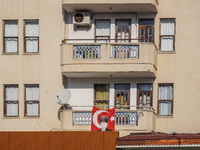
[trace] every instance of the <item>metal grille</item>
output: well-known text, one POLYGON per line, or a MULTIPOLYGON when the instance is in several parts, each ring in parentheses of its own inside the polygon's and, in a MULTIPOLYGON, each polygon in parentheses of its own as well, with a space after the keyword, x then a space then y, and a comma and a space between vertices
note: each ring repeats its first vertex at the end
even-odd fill
MULTIPOLYGON (((115 124, 118 125, 123 125, 121 126, 128 125, 135 125, 136 127, 137 123, 137 113, 135 112, 116 112, 115 115, 115 124)), ((91 122, 92 112, 74 112, 73 115, 73 121, 74 125, 91 125, 91 122)))
POLYGON ((74 59, 100 59, 101 57, 101 46, 74 46, 74 59))
POLYGON ((114 45, 114 47, 113 45, 111 49, 112 53, 111 55, 113 59, 114 58, 119 59, 122 58, 120 59, 134 58, 138 58, 138 52, 139 46, 137 45, 114 45))
POLYGON ((118 125, 137 125, 137 113, 135 112, 116 112, 115 115, 115 124, 118 125))
POLYGON ((74 125, 91 125, 91 122, 92 112, 75 112, 73 113, 74 117, 73 119, 74 125))

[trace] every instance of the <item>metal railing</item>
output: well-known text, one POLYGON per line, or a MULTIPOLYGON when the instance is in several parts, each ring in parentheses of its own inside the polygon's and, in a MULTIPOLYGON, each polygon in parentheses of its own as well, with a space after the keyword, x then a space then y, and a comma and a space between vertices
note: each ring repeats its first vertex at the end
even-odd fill
MULTIPOLYGON (((115 125, 124 125, 122 126, 131 125, 136 126, 137 124, 137 112, 116 112, 115 115, 115 125)), ((76 125, 91 125, 91 122, 92 112, 73 112, 73 124, 76 125)))
POLYGON ((75 41, 77 44, 77 40, 80 44, 80 41, 86 41, 88 44, 87 40, 88 41, 91 41, 88 43, 138 43, 138 42, 143 43, 154 43, 154 39, 146 39, 148 38, 142 39, 136 39, 138 38, 130 39, 111 39, 107 38, 103 39, 88 39, 84 38, 86 39, 66 39, 62 40, 62 43, 67 43, 68 40, 68 42, 71 41, 75 41), (150 41, 152 42, 149 42, 150 41))
POLYGON ((112 54, 111 52, 112 58, 120 59, 119 58, 125 59, 130 58, 138 58, 138 56, 139 46, 137 45, 113 45, 112 47, 111 45, 111 50, 112 54))
POLYGON ((74 59, 100 59, 101 57, 101 46, 97 45, 91 46, 85 46, 79 45, 81 46, 75 46, 73 47, 74 53, 74 59))

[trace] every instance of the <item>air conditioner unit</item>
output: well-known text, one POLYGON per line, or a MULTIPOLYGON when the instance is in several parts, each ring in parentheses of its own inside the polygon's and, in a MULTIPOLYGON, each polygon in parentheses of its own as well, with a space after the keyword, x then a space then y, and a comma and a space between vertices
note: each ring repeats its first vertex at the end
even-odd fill
POLYGON ((91 19, 90 12, 76 12, 75 14, 74 12, 73 19, 73 24, 78 27, 90 27, 92 22, 91 19))

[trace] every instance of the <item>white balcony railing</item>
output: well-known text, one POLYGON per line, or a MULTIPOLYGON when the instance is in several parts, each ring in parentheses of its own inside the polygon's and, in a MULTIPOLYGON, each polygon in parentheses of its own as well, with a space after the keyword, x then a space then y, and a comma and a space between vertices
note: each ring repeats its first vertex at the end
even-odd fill
MULTIPOLYGON (((124 125, 122 126, 131 125, 136 126, 137 124, 137 112, 116 112, 115 115, 115 125, 124 125)), ((73 124, 76 125, 91 125, 91 122, 92 112, 73 112, 73 124)))
POLYGON ((138 58, 138 52, 139 46, 137 45, 114 45, 112 46, 111 47, 111 52, 112 58, 117 58, 115 59, 120 58, 124 59, 131 58, 138 58))
POLYGON ((100 59, 101 57, 101 46, 96 46, 98 45, 92 46, 83 46, 79 45, 81 46, 74 46, 74 59, 100 59))

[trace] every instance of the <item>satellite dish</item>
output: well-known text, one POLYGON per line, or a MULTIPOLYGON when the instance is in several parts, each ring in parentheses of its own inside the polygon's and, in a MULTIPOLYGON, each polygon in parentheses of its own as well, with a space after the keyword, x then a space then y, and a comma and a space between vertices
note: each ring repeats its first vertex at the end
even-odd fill
POLYGON ((71 93, 70 90, 66 89, 62 89, 64 90, 59 91, 56 96, 56 102, 61 105, 63 105, 67 103, 69 102, 67 101, 69 101, 71 97, 71 93))

